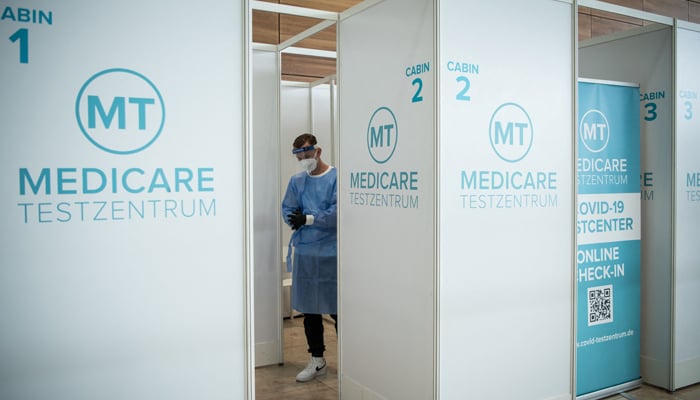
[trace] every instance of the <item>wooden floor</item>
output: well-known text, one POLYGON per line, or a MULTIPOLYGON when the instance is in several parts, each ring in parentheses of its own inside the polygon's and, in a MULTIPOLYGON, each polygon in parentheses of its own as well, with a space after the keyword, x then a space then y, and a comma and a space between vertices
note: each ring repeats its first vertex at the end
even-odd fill
POLYGON ((326 375, 304 383, 295 382, 296 375, 306 366, 310 358, 307 348, 303 325, 303 317, 298 317, 291 320, 286 319, 284 323, 284 365, 278 365, 256 368, 256 400, 338 400, 337 353, 337 337, 333 323, 324 318, 324 337, 326 345, 325 357, 328 366, 326 375))
POLYGON ((621 394, 609 397, 605 400, 700 400, 700 383, 692 386, 670 393, 664 389, 653 387, 648 385, 644 385, 637 389, 621 394))
MULTIPOLYGON (((305 383, 296 383, 295 378, 296 374, 303 369, 309 360, 303 326, 303 317, 284 321, 285 363, 281 366, 275 365, 256 369, 256 400, 338 400, 337 353, 337 337, 332 323, 324 317, 325 337, 327 350, 325 355, 328 366, 328 371, 327 375, 305 383)), ((700 384, 696 384, 669 394, 666 390, 647 385, 631 391, 609 397, 605 400, 700 400, 700 384)), ((471 398, 466 390, 464 399, 471 398)))

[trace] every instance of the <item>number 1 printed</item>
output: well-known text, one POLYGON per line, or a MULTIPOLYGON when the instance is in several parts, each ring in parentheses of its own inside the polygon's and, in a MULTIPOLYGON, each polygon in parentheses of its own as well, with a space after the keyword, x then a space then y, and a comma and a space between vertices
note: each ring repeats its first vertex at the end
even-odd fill
POLYGON ((24 64, 28 64, 29 60, 29 46, 28 29, 22 28, 18 30, 11 36, 9 38, 13 43, 19 40, 19 59, 20 63, 24 64))

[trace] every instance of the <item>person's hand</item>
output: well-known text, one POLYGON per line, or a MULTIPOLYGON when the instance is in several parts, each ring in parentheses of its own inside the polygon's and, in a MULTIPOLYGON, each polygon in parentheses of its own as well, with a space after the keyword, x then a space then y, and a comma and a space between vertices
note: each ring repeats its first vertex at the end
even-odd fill
POLYGON ((301 210, 297 209, 292 213, 287 216, 289 223, 291 224, 292 230, 296 230, 306 223, 306 215, 301 212, 301 210))

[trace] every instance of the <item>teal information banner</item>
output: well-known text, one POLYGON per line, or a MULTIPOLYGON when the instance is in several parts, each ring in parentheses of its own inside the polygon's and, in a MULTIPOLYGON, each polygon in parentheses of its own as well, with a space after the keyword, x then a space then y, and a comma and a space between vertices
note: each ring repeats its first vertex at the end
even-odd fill
POLYGON ((577 321, 576 344, 577 357, 576 392, 577 396, 599 391, 639 379, 640 375, 640 240, 641 234, 640 217, 640 140, 639 87, 600 81, 579 81, 579 96, 577 178, 578 188, 577 213, 577 321))

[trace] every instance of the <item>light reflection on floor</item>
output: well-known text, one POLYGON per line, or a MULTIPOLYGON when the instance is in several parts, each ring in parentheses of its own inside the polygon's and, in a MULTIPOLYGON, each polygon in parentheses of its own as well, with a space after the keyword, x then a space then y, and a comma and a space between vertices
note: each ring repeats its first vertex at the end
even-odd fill
MULTIPOLYGON (((325 338, 327 350, 325 355, 328 365, 328 371, 327 375, 305 383, 296 383, 295 378, 296 374, 303 369, 309 359, 304 333, 303 322, 303 316, 291 320, 287 319, 284 324, 285 356, 285 363, 281 366, 269 366, 256 369, 256 400, 338 400, 337 357, 337 339, 332 322, 324 318, 325 338)), ((700 400, 700 383, 669 394, 666 390, 646 385, 628 392, 606 398, 606 400, 700 400)), ((468 393, 465 393, 465 399, 469 399, 468 393)))

